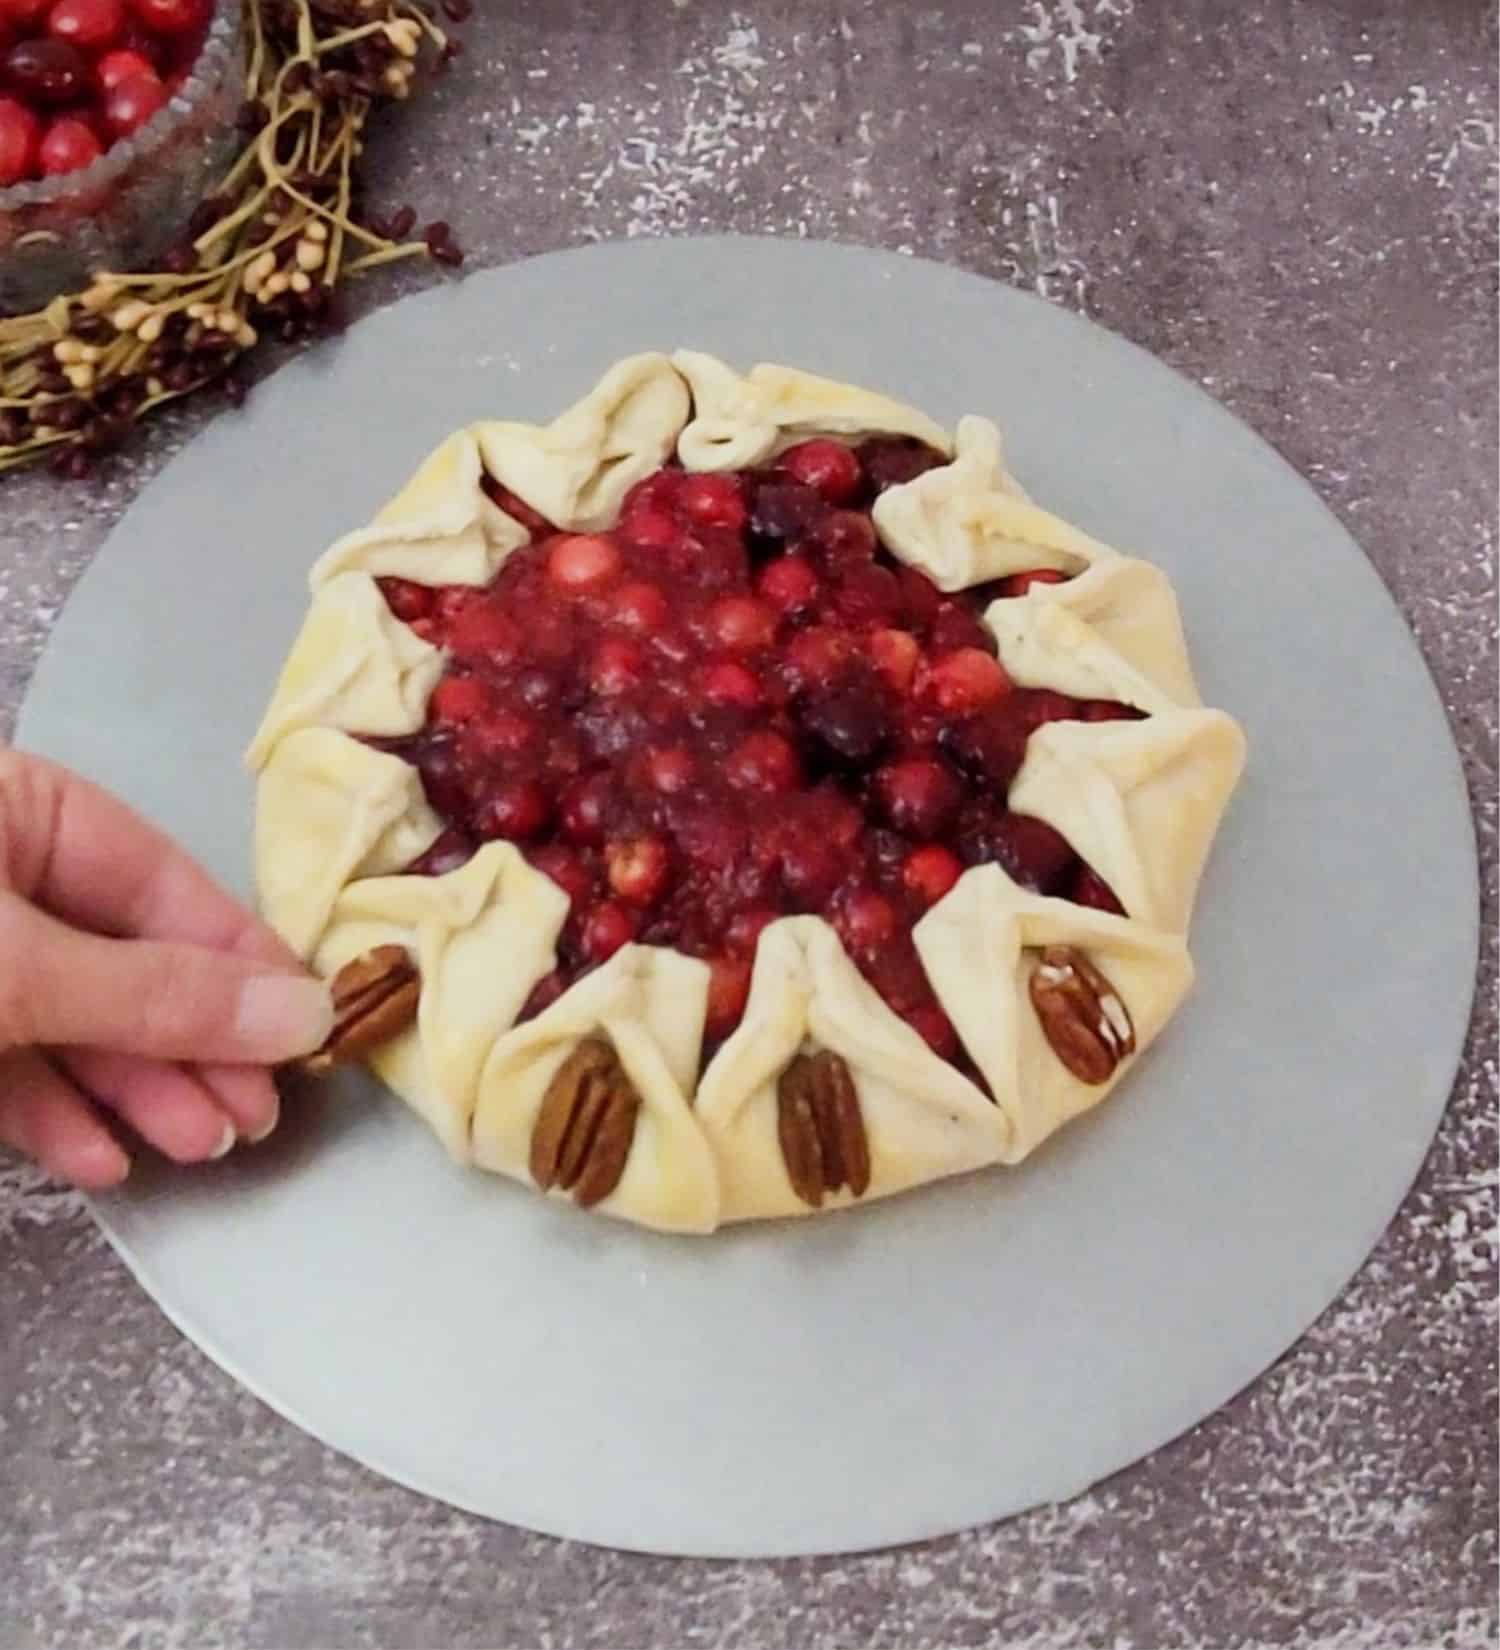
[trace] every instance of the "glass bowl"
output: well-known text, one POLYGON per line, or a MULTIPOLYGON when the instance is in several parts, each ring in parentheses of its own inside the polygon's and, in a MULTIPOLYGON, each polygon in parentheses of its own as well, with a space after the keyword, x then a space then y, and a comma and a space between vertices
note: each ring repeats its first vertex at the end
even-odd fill
POLYGON ((59 293, 84 289, 95 271, 147 268, 182 231, 193 207, 203 197, 243 139, 234 124, 245 93, 240 0, 216 0, 203 46, 189 73, 162 109, 134 134, 113 144, 94 164, 75 172, 0 189, 0 313, 22 313, 42 306, 59 293))

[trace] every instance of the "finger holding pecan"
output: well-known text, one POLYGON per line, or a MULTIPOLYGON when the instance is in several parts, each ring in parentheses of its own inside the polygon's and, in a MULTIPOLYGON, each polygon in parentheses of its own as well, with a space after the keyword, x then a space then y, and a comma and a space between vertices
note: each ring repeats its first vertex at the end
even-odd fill
POLYGON ((421 978, 411 954, 402 945, 379 946, 353 959, 336 973, 330 985, 335 1021, 328 1039, 320 1048, 296 1063, 296 1068, 311 1075, 323 1076, 335 1067, 361 1059, 401 1033, 415 1021, 420 1003, 421 978))

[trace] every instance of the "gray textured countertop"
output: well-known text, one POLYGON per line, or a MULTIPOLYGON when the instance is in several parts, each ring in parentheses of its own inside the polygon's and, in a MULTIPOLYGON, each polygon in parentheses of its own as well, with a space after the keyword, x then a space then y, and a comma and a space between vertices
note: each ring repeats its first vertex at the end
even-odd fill
MULTIPOLYGON (((908 249, 1023 285, 1119 330, 1207 386, 1305 472, 1370 553, 1416 631, 1446 702, 1474 794, 1490 925, 1496 878, 1494 19, 1483 0, 1268 0, 1264 5, 1171 7, 1157 0, 962 0, 920 9, 855 0, 640 0, 616 6, 490 0, 457 72, 377 140, 371 155, 388 196, 449 216, 477 264, 612 236, 735 230, 846 239, 908 249)), ((1415 1190, 1356 1282, 1277 1368, 1188 1436, 1072 1503, 921 1548, 844 1560, 749 1564, 671 1562, 585 1549, 478 1522, 372 1477, 275 1418, 177 1336, 108 1252, 75 1197, 0 1159, 0 1646, 280 1647, 1025 1645, 1029 1648, 1308 1645, 1345 1650, 1496 1642, 1496 1067, 1491 946, 1478 1014, 1447 1118, 1415 1190)), ((210 413, 173 414, 101 484, 82 488, 35 475, 0 483, 0 732, 7 731, 53 617, 125 504, 210 413)), ((410 269, 361 292, 367 306, 431 278, 410 269)))

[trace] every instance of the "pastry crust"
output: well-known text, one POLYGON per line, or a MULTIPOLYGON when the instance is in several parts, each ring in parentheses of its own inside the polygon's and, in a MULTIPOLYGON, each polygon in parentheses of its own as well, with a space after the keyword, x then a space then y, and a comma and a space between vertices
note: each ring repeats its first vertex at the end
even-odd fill
POLYGON ((742 375, 706 354, 631 356, 550 425, 484 421, 447 439, 371 524, 331 546, 310 571, 311 605, 247 757, 257 775, 256 874, 265 915, 315 970, 328 976, 375 945, 400 944, 413 953, 423 981, 417 1023, 375 1054, 371 1066, 431 1127, 456 1159, 535 1184, 532 1137, 566 1064, 583 1045, 604 1047, 631 1134, 621 1169, 599 1211, 667 1231, 706 1232, 725 1222, 840 1207, 995 1162, 1017 1163, 1066 1122, 1104 1099, 1169 1020, 1193 979, 1185 937, 1203 865, 1244 761, 1244 737, 1228 715, 1201 706, 1170 581, 1151 563, 1122 554, 1032 503, 1006 468, 998 430, 985 418, 962 418, 953 441, 925 415, 885 396, 769 364, 742 375), (709 976, 706 964, 666 949, 629 944, 531 1020, 516 1022, 535 984, 552 970, 568 898, 509 844, 492 843, 443 877, 401 874, 441 833, 414 767, 352 735, 399 737, 419 730, 445 657, 392 616, 375 580, 388 575, 430 585, 484 585, 530 534, 485 492, 485 473, 559 527, 583 532, 612 526, 626 490, 672 457, 698 471, 747 468, 812 435, 854 438, 909 434, 953 458, 880 496, 871 515, 885 547, 949 591, 1044 567, 1070 576, 991 603, 984 616, 1008 675, 1020 685, 1135 706, 1139 722, 1047 722, 1030 737, 1009 805, 1049 823, 1118 895, 1123 917, 1027 892, 995 864, 971 868, 913 931, 928 978, 989 1092, 933 1052, 862 977, 823 918, 784 917, 760 934, 745 1017, 698 1077, 709 976), (1027 989, 1043 948, 1063 946, 1082 957, 1127 1003, 1134 1044, 1104 1082, 1084 1082, 1051 1044, 1027 989), (811 1203, 787 1166, 782 1080, 795 1061, 829 1050, 848 1071, 867 1168, 811 1203))

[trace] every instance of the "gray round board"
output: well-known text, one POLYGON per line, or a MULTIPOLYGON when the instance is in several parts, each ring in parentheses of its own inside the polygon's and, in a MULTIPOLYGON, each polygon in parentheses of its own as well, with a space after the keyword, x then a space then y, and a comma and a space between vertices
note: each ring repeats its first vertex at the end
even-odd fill
POLYGON ((332 538, 365 521, 448 431, 479 416, 549 418, 628 352, 690 345, 740 365, 775 360, 891 392, 949 423, 968 411, 999 419, 1015 470, 1038 499, 1111 543, 1160 563, 1177 584, 1205 697, 1244 722, 1251 760, 1206 877, 1193 937, 1197 991, 1121 1093, 1028 1161, 832 1217, 670 1240, 551 1203, 512 1183, 453 1166, 418 1121, 364 1077, 298 1096, 275 1140, 194 1172, 147 1170, 95 1209, 115 1247, 176 1324, 266 1403, 339 1450, 424 1493, 508 1522, 609 1545, 671 1553, 744 1556, 852 1550, 928 1537, 1071 1495, 1188 1429, 1267 1368, 1327 1306, 1373 1246, 1419 1167, 1449 1092, 1469 1008, 1477 939, 1476 872, 1465 790, 1442 710, 1416 647, 1370 564, 1309 488, 1270 448, 1197 389, 1119 338, 1030 297, 946 267, 851 248, 739 238, 606 245, 534 259, 400 302, 277 376, 240 414, 219 419, 142 494, 76 590, 34 679, 20 738, 111 785, 248 894, 253 787, 238 763, 306 606, 306 567, 332 538))

